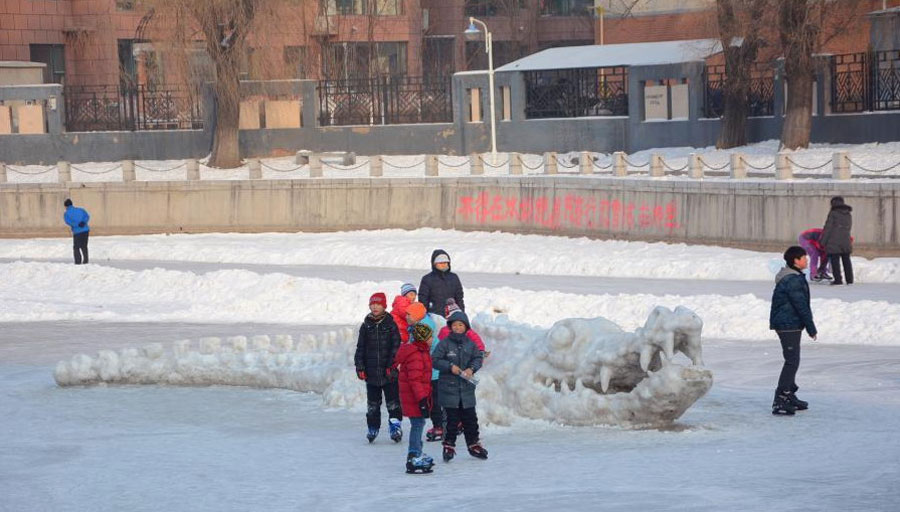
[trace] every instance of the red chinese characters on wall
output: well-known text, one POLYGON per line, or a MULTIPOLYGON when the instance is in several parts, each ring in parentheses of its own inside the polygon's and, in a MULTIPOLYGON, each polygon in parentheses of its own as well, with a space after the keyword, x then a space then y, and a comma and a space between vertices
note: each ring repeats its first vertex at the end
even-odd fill
POLYGON ((482 192, 474 195, 460 196, 457 214, 467 221, 473 221, 480 225, 490 225, 497 222, 514 221, 551 229, 578 228, 613 230, 668 231, 680 228, 677 204, 673 201, 662 203, 642 203, 624 202, 617 199, 607 200, 573 194, 551 198, 544 196, 523 198, 482 192))

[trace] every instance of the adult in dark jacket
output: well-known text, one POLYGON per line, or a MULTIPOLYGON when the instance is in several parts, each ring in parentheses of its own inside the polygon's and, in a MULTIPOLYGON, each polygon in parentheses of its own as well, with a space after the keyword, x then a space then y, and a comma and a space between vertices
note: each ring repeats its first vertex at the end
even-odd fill
POLYGON ((854 280, 853 271, 850 256, 852 249, 851 233, 852 225, 852 208, 844 203, 844 199, 840 195, 831 198, 831 209, 826 220, 820 242, 827 253, 832 267, 834 279, 833 285, 843 284, 841 266, 842 261, 846 277, 846 284, 853 284, 854 280))
POLYGON ((422 277, 419 288, 419 301, 425 305, 429 313, 433 313, 442 316, 448 298, 453 298, 459 307, 464 311, 463 288, 457 275, 451 271, 449 255, 443 249, 435 249, 431 257, 431 271, 422 277))
POLYGON ((367 411, 366 416, 368 428, 367 437, 371 443, 377 437, 380 427, 382 394, 388 411, 391 438, 398 443, 402 437, 400 426, 402 415, 396 374, 389 371, 401 343, 398 329, 391 315, 386 312, 387 300, 385 294, 380 292, 372 295, 369 301, 370 312, 365 318, 360 328, 354 361, 358 378, 366 382, 367 394, 367 411))
POLYGON ((808 264, 808 258, 804 249, 798 246, 791 246, 784 254, 786 265, 776 276, 770 313, 770 329, 775 330, 782 344, 784 363, 779 378, 772 409, 773 414, 793 415, 795 410, 804 410, 809 406, 806 402, 798 399, 795 394, 798 389, 795 380, 800 360, 800 341, 804 328, 813 340, 818 336, 811 311, 809 286, 803 273, 808 264))
POLYGON ((73 206, 71 199, 67 199, 63 202, 66 209, 63 218, 65 223, 70 227, 73 234, 73 245, 74 261, 76 265, 84 263, 88 264, 88 241, 90 228, 88 224, 90 217, 86 210, 73 206))
POLYGON ((458 424, 462 422, 467 446, 470 454, 479 458, 487 458, 487 451, 480 445, 478 422, 476 411, 475 385, 471 380, 474 374, 482 367, 483 353, 465 333, 470 327, 468 318, 463 311, 454 311, 446 321, 451 327, 451 333, 441 341, 432 355, 433 367, 440 372, 438 384, 440 405, 445 409, 447 426, 443 440, 444 460, 449 461, 455 454, 455 442, 458 435, 458 424))

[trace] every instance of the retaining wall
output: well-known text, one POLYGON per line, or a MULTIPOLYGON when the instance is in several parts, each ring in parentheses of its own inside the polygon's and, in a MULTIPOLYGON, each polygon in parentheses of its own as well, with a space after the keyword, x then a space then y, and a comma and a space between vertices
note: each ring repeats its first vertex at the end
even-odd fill
POLYGON ((69 236, 62 221, 63 201, 67 196, 90 212, 93 235, 165 233, 307 231, 430 227, 465 230, 485 230, 654 241, 699 243, 782 251, 802 230, 824 224, 831 195, 841 194, 854 209, 854 234, 858 254, 900 256, 900 184, 876 182, 830 182, 814 183, 711 180, 697 181, 599 177, 527 177, 517 178, 479 177, 453 178, 156 182, 0 185, 0 237, 69 236))

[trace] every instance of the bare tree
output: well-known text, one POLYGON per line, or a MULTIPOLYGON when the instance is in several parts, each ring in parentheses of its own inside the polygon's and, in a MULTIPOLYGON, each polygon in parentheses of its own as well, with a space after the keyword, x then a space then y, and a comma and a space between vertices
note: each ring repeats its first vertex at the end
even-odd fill
POLYGON ((749 114, 749 95, 753 68, 757 60, 760 48, 765 46, 763 29, 767 21, 765 17, 770 0, 716 0, 717 20, 719 35, 725 61, 725 76, 722 86, 724 112, 717 147, 723 149, 747 144, 747 118, 749 114))

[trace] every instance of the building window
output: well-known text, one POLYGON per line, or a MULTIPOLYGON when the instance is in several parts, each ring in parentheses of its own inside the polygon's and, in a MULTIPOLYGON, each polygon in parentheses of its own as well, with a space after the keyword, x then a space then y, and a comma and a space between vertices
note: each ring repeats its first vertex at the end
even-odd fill
POLYGON ((403 0, 323 0, 322 4, 327 15, 369 15, 384 16, 403 15, 403 0))
POLYGON ((543 16, 590 16, 594 8, 594 0, 540 0, 540 14, 543 16))
POLYGON ((454 43, 455 41, 453 37, 432 37, 426 36, 424 40, 424 48, 422 58, 422 64, 423 76, 427 79, 442 78, 449 77, 453 74, 454 68, 454 43))
POLYGON ((40 62, 46 64, 43 79, 45 83, 53 83, 64 84, 65 80, 65 58, 64 45, 58 44, 29 44, 30 54, 30 60, 33 62, 40 62))
POLYGON ((322 68, 323 76, 328 79, 368 78, 387 75, 394 76, 407 75, 407 42, 378 42, 376 43, 338 43, 327 46, 323 55, 322 68))
POLYGON ((288 78, 299 79, 308 77, 306 69, 307 63, 307 48, 304 46, 285 46, 283 52, 283 57, 285 70, 285 74, 288 78))
POLYGON ((137 83, 137 67, 134 55, 134 45, 135 41, 132 39, 119 39, 117 43, 118 49, 119 75, 120 84, 124 87, 134 87, 137 83))
POLYGON ((116 0, 116 9, 119 11, 133 11, 138 0, 116 0))

